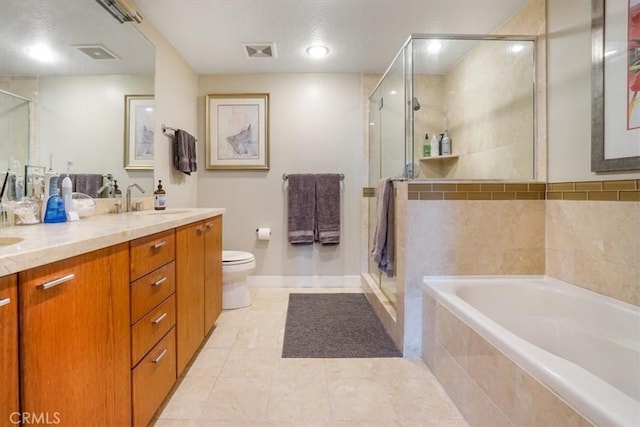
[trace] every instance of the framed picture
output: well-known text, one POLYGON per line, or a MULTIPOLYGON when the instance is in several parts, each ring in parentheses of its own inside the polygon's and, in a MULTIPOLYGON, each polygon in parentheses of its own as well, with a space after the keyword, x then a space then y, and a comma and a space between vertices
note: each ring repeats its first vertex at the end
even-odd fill
POLYGON ((633 170, 640 170, 640 0, 592 0, 592 132, 591 171, 598 172, 633 170))
POLYGON ((247 170, 269 170, 269 94, 257 93, 259 94, 207 94, 206 100, 206 169, 247 170))
POLYGON ((138 170, 153 169, 154 159, 154 99, 153 95, 125 95, 125 122, 124 137, 125 151, 124 167, 128 170, 138 170))

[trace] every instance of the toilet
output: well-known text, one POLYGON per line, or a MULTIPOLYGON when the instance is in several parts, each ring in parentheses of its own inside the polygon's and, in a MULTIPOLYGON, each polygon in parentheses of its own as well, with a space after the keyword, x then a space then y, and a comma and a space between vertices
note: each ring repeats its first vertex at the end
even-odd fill
POLYGON ((247 276, 252 273, 255 268, 255 258, 252 253, 240 251, 223 251, 222 256, 222 270, 223 288, 222 309, 235 309, 251 305, 249 287, 247 281, 247 276))

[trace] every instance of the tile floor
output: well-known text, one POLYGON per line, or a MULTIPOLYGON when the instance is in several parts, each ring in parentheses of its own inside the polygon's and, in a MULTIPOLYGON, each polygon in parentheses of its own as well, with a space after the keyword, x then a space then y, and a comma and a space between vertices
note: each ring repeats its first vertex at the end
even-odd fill
POLYGON ((358 288, 339 289, 252 288, 252 306, 244 309, 224 311, 218 320, 216 328, 204 346, 157 420, 155 427, 183 426, 196 427, 370 427, 463 427, 467 424, 427 366, 419 359, 388 358, 370 359, 282 359, 281 354, 289 292, 361 292, 358 288))

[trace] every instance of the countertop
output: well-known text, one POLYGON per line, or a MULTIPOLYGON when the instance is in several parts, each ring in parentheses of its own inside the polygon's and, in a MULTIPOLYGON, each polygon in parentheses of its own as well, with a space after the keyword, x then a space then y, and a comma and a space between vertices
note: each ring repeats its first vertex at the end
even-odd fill
POLYGON ((9 245, 0 245, 0 277, 110 246, 223 214, 226 210, 222 208, 187 208, 183 209, 169 209, 165 211, 148 211, 99 215, 83 218, 78 221, 53 224, 44 224, 26 225, 0 228, 0 238, 17 237, 25 239, 21 242, 9 245))

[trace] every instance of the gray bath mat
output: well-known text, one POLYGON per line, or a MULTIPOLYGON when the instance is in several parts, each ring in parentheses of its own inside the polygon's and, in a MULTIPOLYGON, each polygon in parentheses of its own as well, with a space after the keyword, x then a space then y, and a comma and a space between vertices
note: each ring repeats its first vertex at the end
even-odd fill
POLYGON ((402 356, 387 333, 364 295, 360 293, 336 293, 332 294, 290 294, 285 331, 282 358, 364 358, 397 357, 402 356))

